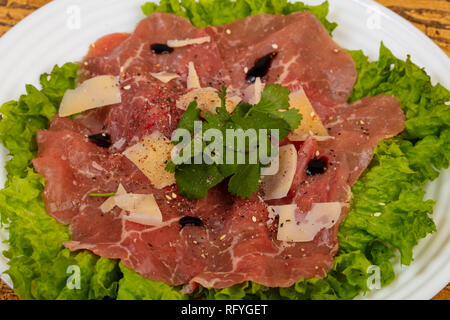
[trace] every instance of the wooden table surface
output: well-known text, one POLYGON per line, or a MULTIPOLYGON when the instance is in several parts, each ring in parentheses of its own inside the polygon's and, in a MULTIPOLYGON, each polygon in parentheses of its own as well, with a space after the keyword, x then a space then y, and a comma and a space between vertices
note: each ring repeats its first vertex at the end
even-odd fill
MULTIPOLYGON (((394 11, 412 23, 429 37, 445 51, 450 57, 450 0, 376 0, 376 1, 394 11)), ((51 1, 49 0, 0 0, 0 36, 2 35, 22 19, 35 10, 51 1)), ((17 297, 11 289, 0 280, 0 300, 6 300, 17 299, 17 297)), ((433 299, 438 300, 450 300, 450 284, 436 295, 433 299)))

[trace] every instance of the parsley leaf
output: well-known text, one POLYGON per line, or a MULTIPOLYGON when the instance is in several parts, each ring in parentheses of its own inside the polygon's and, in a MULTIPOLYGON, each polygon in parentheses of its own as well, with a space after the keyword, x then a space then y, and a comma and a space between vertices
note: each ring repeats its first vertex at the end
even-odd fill
POLYGON ((288 131, 293 131, 299 127, 301 122, 302 118, 301 114, 298 113, 296 109, 290 109, 285 111, 279 112, 278 111, 277 116, 281 118, 287 122, 289 126, 290 130, 288 131))
MULTIPOLYGON (((246 108, 250 105, 242 105, 236 109, 232 116, 232 121, 236 124, 241 128, 246 130, 251 129, 259 130, 264 129, 279 129, 279 138, 282 139, 286 138, 291 131, 293 130, 288 122, 284 119, 276 114, 259 112, 260 111, 252 112, 251 113, 252 109, 246 113, 245 112, 246 108)), ((297 110, 292 109, 296 115, 297 114, 297 110)))
POLYGON ((257 192, 260 184, 260 164, 246 164, 244 165, 239 165, 235 174, 231 178, 228 185, 228 189, 231 193, 239 196, 242 198, 251 198, 252 194, 257 192))
POLYGON ((191 150, 190 163, 176 164, 172 161, 167 162, 166 171, 174 172, 179 193, 190 199, 203 199, 207 194, 208 190, 229 177, 228 190, 233 194, 243 198, 248 198, 258 191, 260 183, 260 171, 262 164, 259 158, 259 150, 262 143, 271 151, 270 140, 264 137, 264 141, 260 141, 259 130, 265 130, 269 136, 274 130, 278 130, 278 139, 285 139, 289 133, 298 127, 302 118, 297 109, 289 109, 289 90, 277 84, 270 84, 263 90, 260 102, 255 105, 240 103, 230 115, 226 110, 226 90, 224 86, 218 93, 221 103, 214 113, 208 111, 203 114, 198 108, 195 101, 191 102, 181 118, 178 128, 188 130, 197 142, 199 138, 198 132, 194 135, 194 121, 202 121, 201 138, 201 155, 198 150, 194 152, 194 140, 190 142, 191 150), (216 134, 222 134, 223 142, 215 149, 209 147, 216 142, 216 138, 205 141, 204 136, 209 129, 216 129, 216 134), (227 129, 233 129, 236 134, 230 143, 226 139, 227 129), (200 156, 208 159, 208 164, 203 160, 200 165, 198 161, 200 156), (233 163, 228 163, 227 158, 233 158, 233 163), (222 157, 214 157, 221 153, 222 157), (238 139, 237 134, 243 133, 238 139), (251 150, 250 146, 257 146, 251 150), (236 161, 242 159, 246 161, 236 161))
MULTIPOLYGON (((289 109, 289 89, 278 84, 270 84, 263 90, 260 102, 254 106, 249 108, 243 117, 247 122, 247 127, 252 127, 256 129, 261 129, 261 125, 271 129, 279 128, 280 132, 280 139, 283 139, 287 137, 288 133, 296 129, 300 124, 302 117, 297 111, 296 109, 289 109), (280 125, 280 121, 285 121, 284 125, 280 125)), ((241 112, 236 113, 242 115, 242 110, 237 110, 241 112)), ((236 118, 235 121, 239 121, 236 118)))
POLYGON ((207 195, 207 191, 222 181, 224 177, 218 169, 217 165, 197 164, 182 164, 177 166, 175 172, 175 176, 179 194, 180 193, 190 200, 203 198, 207 195))
POLYGON ((200 111, 197 107, 197 103, 196 101, 192 101, 188 106, 188 107, 182 116, 179 123, 178 128, 186 129, 192 132, 194 131, 194 122, 196 121, 200 121, 200 111))
POLYGON ((285 87, 280 86, 282 85, 276 84, 270 84, 262 91, 260 102, 254 106, 251 111, 256 111, 268 113, 272 113, 276 112, 280 110, 287 110, 289 107, 289 90, 285 87))

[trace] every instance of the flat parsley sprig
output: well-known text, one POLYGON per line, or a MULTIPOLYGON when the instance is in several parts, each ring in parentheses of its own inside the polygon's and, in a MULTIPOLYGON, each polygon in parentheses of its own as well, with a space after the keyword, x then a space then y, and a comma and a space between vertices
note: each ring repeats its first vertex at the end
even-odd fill
MULTIPOLYGON (((194 121, 202 121, 202 136, 209 129, 215 129, 220 130, 225 138, 227 129, 244 130, 252 129, 257 130, 267 130, 269 136, 268 141, 257 141, 257 150, 249 150, 250 142, 245 144, 245 150, 240 150, 234 145, 231 149, 224 144, 223 153, 231 152, 236 160, 239 153, 244 154, 246 160, 244 164, 239 164, 235 161, 231 164, 226 162, 209 164, 203 163, 196 165, 192 159, 196 156, 191 150, 191 163, 176 164, 170 159, 165 170, 174 172, 179 193, 190 199, 201 199, 206 196, 208 190, 228 178, 228 188, 229 192, 242 198, 248 198, 258 191, 260 183, 260 169, 265 166, 259 158, 259 149, 263 143, 270 148, 270 130, 278 130, 280 140, 284 139, 299 126, 302 118, 297 109, 289 109, 289 89, 276 84, 270 84, 262 92, 260 102, 254 105, 243 103, 238 104, 233 112, 229 114, 226 109, 226 90, 223 86, 218 94, 221 100, 221 107, 216 108, 216 113, 207 112, 202 115, 195 101, 191 102, 180 120, 178 128, 188 130, 194 137, 194 121), (257 158, 256 164, 248 161, 252 152, 257 158)), ((202 154, 208 148, 207 144, 202 140, 202 154)), ((192 149, 195 142, 191 141, 192 149)), ((176 145, 178 142, 172 141, 176 145)))

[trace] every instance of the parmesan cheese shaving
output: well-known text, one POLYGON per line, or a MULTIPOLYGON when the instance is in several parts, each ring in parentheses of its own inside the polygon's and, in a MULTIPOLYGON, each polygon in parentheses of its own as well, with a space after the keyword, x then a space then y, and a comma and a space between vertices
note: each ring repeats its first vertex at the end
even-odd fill
POLYGON ((329 202, 325 203, 314 203, 310 211, 300 220, 297 217, 298 209, 295 204, 276 206, 270 206, 269 209, 279 216, 279 221, 277 239, 281 241, 292 242, 308 242, 314 240, 315 236, 323 229, 328 229, 335 225, 339 218, 343 204, 339 202, 329 202))
POLYGON ((160 210, 153 195, 151 194, 135 194, 127 193, 119 196, 115 196, 115 201, 117 206, 124 210, 129 212, 129 215, 125 215, 122 217, 126 220, 145 225, 157 226, 162 224, 162 215, 160 210))
POLYGON ((178 74, 174 73, 167 72, 163 71, 164 72, 154 73, 150 73, 153 77, 164 83, 167 83, 172 80, 180 77, 178 74))
POLYGON ((313 108, 303 89, 290 93, 289 97, 290 107, 298 109, 302 116, 301 125, 289 135, 288 139, 292 141, 305 141, 310 135, 314 138, 319 141, 323 141, 323 139, 329 139, 328 131, 325 128, 321 120, 313 108))
POLYGON ((139 194, 127 193, 122 184, 120 184, 115 195, 107 199, 100 207, 100 208, 104 214, 112 210, 116 206, 123 210, 128 211, 128 215, 122 217, 126 220, 145 225, 157 226, 162 223, 162 217, 161 212, 152 194, 139 194))
POLYGON ((288 193, 291 187, 295 174, 297 166, 297 152, 295 147, 292 143, 279 148, 278 164, 279 168, 277 173, 273 175, 266 175, 262 176, 262 189, 264 194, 263 198, 264 200, 279 199, 285 197, 288 193))
POLYGON ((165 170, 166 163, 170 156, 173 146, 168 139, 158 132, 154 132, 149 136, 144 137, 136 144, 130 147, 122 153, 137 166, 156 188, 160 189, 175 183, 175 179, 174 174, 165 170))
MULTIPOLYGON (((221 107, 221 101, 218 95, 218 91, 216 89, 209 87, 204 88, 200 88, 194 89, 188 92, 177 100, 177 107, 183 110, 186 110, 189 104, 193 101, 197 101, 197 108, 202 111, 202 115, 207 111, 216 114, 216 108, 221 107)), ((226 110, 230 113, 234 110, 237 104, 235 99, 227 98, 226 101, 226 110)))
POLYGON ((257 77, 254 83, 250 85, 243 91, 245 99, 248 103, 254 105, 258 103, 261 99, 261 95, 264 88, 264 84, 261 82, 261 78, 257 77))
POLYGON ((199 78, 198 76, 193 62, 192 61, 188 63, 188 69, 187 84, 187 88, 188 90, 193 89, 201 88, 199 78))
MULTIPOLYGON (((237 106, 242 100, 242 98, 241 97, 236 95, 231 95, 233 96, 227 97, 227 101, 229 100, 230 102, 234 104, 234 106, 237 106)), ((233 109, 234 111, 234 108, 233 109)))
POLYGON ((92 78, 85 81, 75 89, 71 90, 67 90, 63 97, 59 111, 59 117, 65 117, 91 109, 109 105, 116 104, 121 102, 121 97, 120 86, 118 77, 107 75, 103 75, 92 78))
POLYGON ((118 195, 122 195, 127 193, 125 189, 122 184, 119 184, 118 188, 114 196, 108 198, 100 207, 101 211, 104 213, 106 213, 112 210, 116 206, 115 197, 116 196, 118 195))
POLYGON ((197 44, 202 44, 211 41, 210 36, 204 36, 206 37, 202 37, 190 39, 191 38, 180 40, 168 40, 167 43, 168 46, 174 48, 180 47, 197 44))

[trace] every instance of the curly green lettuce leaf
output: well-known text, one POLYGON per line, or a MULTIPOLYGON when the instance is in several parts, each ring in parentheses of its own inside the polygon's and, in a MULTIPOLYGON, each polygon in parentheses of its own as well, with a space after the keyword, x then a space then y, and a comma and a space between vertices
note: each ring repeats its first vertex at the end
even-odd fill
POLYGON ((406 129, 399 137, 381 142, 375 151, 374 158, 366 173, 353 187, 354 198, 351 212, 341 227, 339 235, 342 251, 361 249, 373 239, 381 239, 400 251, 402 264, 409 264, 412 260, 412 250, 419 240, 435 230, 435 226, 429 215, 435 206, 433 201, 422 201, 425 193, 422 188, 426 182, 438 177, 440 169, 448 168, 450 159, 449 153, 450 143, 450 109, 445 103, 450 100, 450 92, 437 83, 434 87, 425 71, 412 63, 409 57, 404 61, 397 59, 382 43, 378 62, 369 62, 360 50, 351 52, 358 68, 358 79, 351 98, 354 101, 364 96, 372 96, 380 94, 394 95, 400 99, 406 118, 406 129), (438 122, 431 119, 438 116, 438 122))
POLYGON ((180 293, 181 289, 180 287, 173 287, 168 285, 163 282, 149 280, 144 278, 136 272, 126 267, 122 264, 119 264, 120 268, 123 274, 123 278, 119 281, 119 290, 117 296, 117 300, 178 300, 187 299, 188 296, 180 293))
POLYGON ((117 293, 118 280, 121 274, 116 261, 98 257, 84 251, 73 253, 63 247, 63 242, 70 241, 68 228, 47 215, 42 197, 45 179, 32 169, 31 160, 36 156, 37 148, 35 137, 37 130, 48 128, 49 121, 57 112, 59 104, 66 90, 74 88, 78 66, 72 63, 68 63, 60 67, 56 66, 51 73, 41 76, 42 91, 29 84, 26 88, 27 94, 21 96, 19 100, 5 103, 0 109, 2 116, 0 123, 0 142, 9 149, 10 159, 6 165, 8 176, 4 189, 0 191, 0 213, 1 221, 9 231, 9 249, 2 253, 9 259, 9 269, 7 273, 12 279, 15 291, 21 299, 100 299, 113 298, 117 293), (68 286, 67 282, 72 274, 70 266, 76 266, 80 272, 79 289, 68 286))
POLYGON ((304 11, 308 11, 314 14, 322 23, 330 34, 331 34, 338 24, 330 22, 327 18, 329 8, 328 1, 318 5, 307 5, 301 2, 292 3, 287 0, 204 0, 197 1, 192 0, 162 0, 157 4, 150 2, 145 3, 141 8, 145 15, 149 15, 154 12, 174 13, 187 19, 195 26, 202 27, 209 25, 217 26, 229 23, 241 18, 256 14, 268 13, 269 14, 282 14, 286 15, 295 12, 304 11))
POLYGON ((421 139, 427 136, 439 136, 440 132, 448 126, 450 122, 450 106, 445 103, 449 100, 449 91, 439 84, 433 86, 429 77, 423 69, 414 64, 408 55, 406 62, 395 57, 389 49, 382 43, 381 46, 378 61, 369 62, 367 57, 360 51, 352 51, 351 53, 357 65, 358 71, 358 79, 353 91, 350 101, 352 102, 366 96, 374 96, 380 94, 394 95, 401 100, 403 110, 406 116, 406 130, 409 139, 421 139))
POLYGON ((41 83, 44 89, 40 90, 31 85, 26 85, 26 94, 22 95, 18 101, 11 101, 2 105, 0 111, 2 115, 2 119, 0 122, 0 141, 9 151, 13 158, 6 165, 6 169, 8 173, 8 177, 19 175, 24 175, 31 159, 33 158, 37 148, 35 137, 37 130, 47 128, 49 121, 56 113, 64 92, 69 88, 74 88, 76 79, 78 66, 76 64, 68 63, 61 67, 55 66, 51 74, 45 74, 41 76, 41 83))

